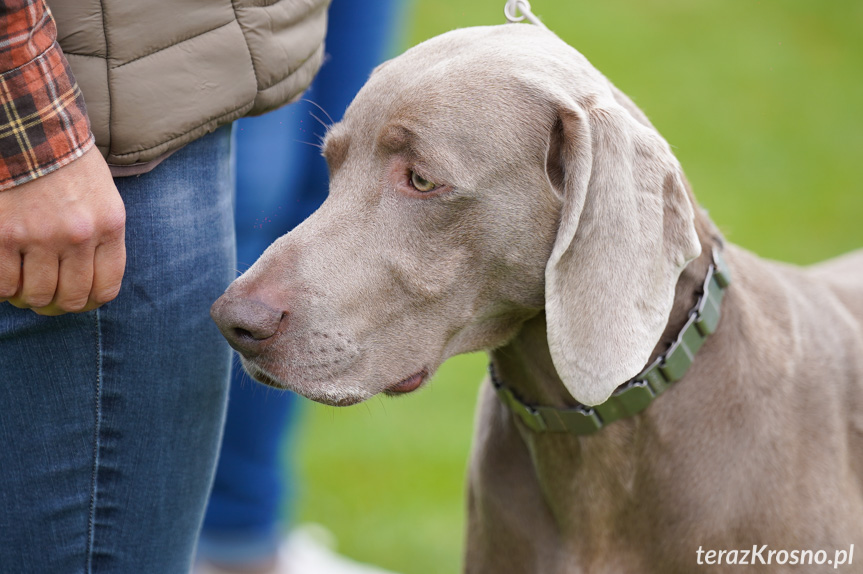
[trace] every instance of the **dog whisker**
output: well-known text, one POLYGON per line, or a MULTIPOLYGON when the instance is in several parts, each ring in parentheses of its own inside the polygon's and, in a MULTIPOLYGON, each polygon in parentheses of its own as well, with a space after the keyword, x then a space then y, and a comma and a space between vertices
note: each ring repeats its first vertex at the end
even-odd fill
POLYGON ((310 115, 320 122, 325 128, 329 128, 331 124, 337 123, 333 119, 324 108, 317 103, 312 100, 303 98, 305 99, 301 100, 313 105, 319 109, 328 118, 330 123, 327 124, 321 120, 312 113, 310 111, 310 115))

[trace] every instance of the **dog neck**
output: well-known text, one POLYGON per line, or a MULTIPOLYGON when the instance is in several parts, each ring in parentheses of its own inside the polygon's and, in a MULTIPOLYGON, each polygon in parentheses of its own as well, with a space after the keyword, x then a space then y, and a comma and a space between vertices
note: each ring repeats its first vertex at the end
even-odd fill
MULTIPOLYGON (((589 561, 595 559, 605 563, 608 559, 607 548, 629 548, 631 553, 639 551, 631 543, 644 533, 653 531, 646 516, 653 520, 662 508, 653 509, 642 500, 637 505, 633 501, 637 473, 645 471, 645 460, 651 460, 650 453, 643 452, 644 442, 638 439, 641 432, 640 417, 649 415, 650 411, 614 422, 588 438, 567 433, 537 433, 517 423, 517 417, 494 396, 498 408, 496 416, 509 421, 510 428, 498 438, 517 451, 519 446, 511 441, 521 442, 530 455, 522 460, 530 465, 522 468, 527 484, 535 480, 558 535, 562 533, 577 546, 574 551, 589 561), (632 514, 634 507, 652 509, 645 514, 632 514), (572 490, 576 486, 584 496, 572 496, 572 490)), ((525 323, 520 331, 509 344, 492 352, 491 359, 500 379, 526 403, 561 408, 572 407, 578 404, 564 386, 554 367, 547 342, 545 314, 541 313, 525 323)), ((653 350, 649 365, 668 348, 685 324, 702 288, 712 257, 713 248, 721 245, 720 235, 705 214, 699 213, 695 221, 702 247, 702 254, 688 264, 678 279, 673 306, 665 331, 653 350)), ((644 557, 620 556, 620 560, 632 559, 634 564, 643 564, 644 557)), ((685 379, 676 384, 686 384, 685 379)))
MULTIPOLYGON (((526 404, 542 405, 560 408, 572 407, 579 405, 566 389, 553 364, 547 340, 545 313, 540 313, 523 325, 516 337, 505 346, 491 352, 491 360, 498 377, 526 404)), ((665 330, 655 346, 645 367, 651 363, 672 344, 687 321, 700 293, 711 262, 713 249, 721 245, 721 237, 717 229, 704 212, 696 210, 696 228, 702 248, 701 255, 689 263, 681 273, 676 285, 674 301, 665 330)))

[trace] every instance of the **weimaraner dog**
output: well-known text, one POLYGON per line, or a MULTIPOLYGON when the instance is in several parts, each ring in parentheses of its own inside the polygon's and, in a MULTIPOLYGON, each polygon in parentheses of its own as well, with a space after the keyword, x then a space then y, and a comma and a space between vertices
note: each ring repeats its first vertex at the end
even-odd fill
POLYGON ((726 242, 694 199, 670 147, 636 106, 578 53, 551 33, 526 24, 456 30, 425 42, 377 69, 323 144, 331 172, 330 198, 308 220, 277 242, 215 302, 211 314, 254 378, 330 405, 352 405, 381 392, 392 396, 422 387, 444 360, 459 353, 489 350, 492 380, 482 386, 470 469, 465 572, 480 574, 679 574, 751 571, 778 573, 863 572, 863 250, 806 269, 768 261, 726 242))

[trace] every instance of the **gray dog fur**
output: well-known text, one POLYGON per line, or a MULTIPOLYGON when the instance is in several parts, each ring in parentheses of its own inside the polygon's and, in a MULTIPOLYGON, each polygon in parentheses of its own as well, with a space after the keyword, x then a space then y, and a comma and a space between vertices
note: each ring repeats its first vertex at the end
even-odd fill
MULTIPOLYGON (((276 242, 213 306, 213 316, 255 378, 331 405, 353 404, 377 394, 412 390, 450 356, 474 350, 489 350, 500 376, 528 403, 562 406, 599 403, 666 348, 685 321, 721 236, 692 195, 675 156, 644 115, 581 55, 552 34, 527 24, 457 30, 432 39, 379 67, 324 142, 332 177, 329 199, 309 220, 276 242), (409 183, 412 170, 438 187, 423 194, 409 183)), ((696 570, 696 550, 753 548, 831 550, 863 545, 863 250, 807 269, 766 261, 730 244, 722 249, 733 276, 717 332, 708 339, 686 376, 640 414, 585 437, 530 431, 500 403, 488 383, 482 386, 469 477, 466 573, 539 573, 688 574, 696 570)), ((774 563, 760 572, 833 572, 833 566, 785 566, 774 563)), ((737 572, 740 566, 713 566, 711 572, 737 572)))

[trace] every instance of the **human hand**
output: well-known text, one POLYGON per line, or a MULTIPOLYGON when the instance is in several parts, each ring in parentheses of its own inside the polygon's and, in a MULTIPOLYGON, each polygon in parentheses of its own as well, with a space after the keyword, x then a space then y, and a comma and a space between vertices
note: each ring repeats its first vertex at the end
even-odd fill
POLYGON ((125 208, 111 177, 109 167, 94 146, 78 159, 48 174, 0 193, 0 303, 7 301, 18 308, 29 308, 40 315, 58 315, 68 312, 80 312, 92 310, 114 299, 118 294, 125 267, 125 208))

